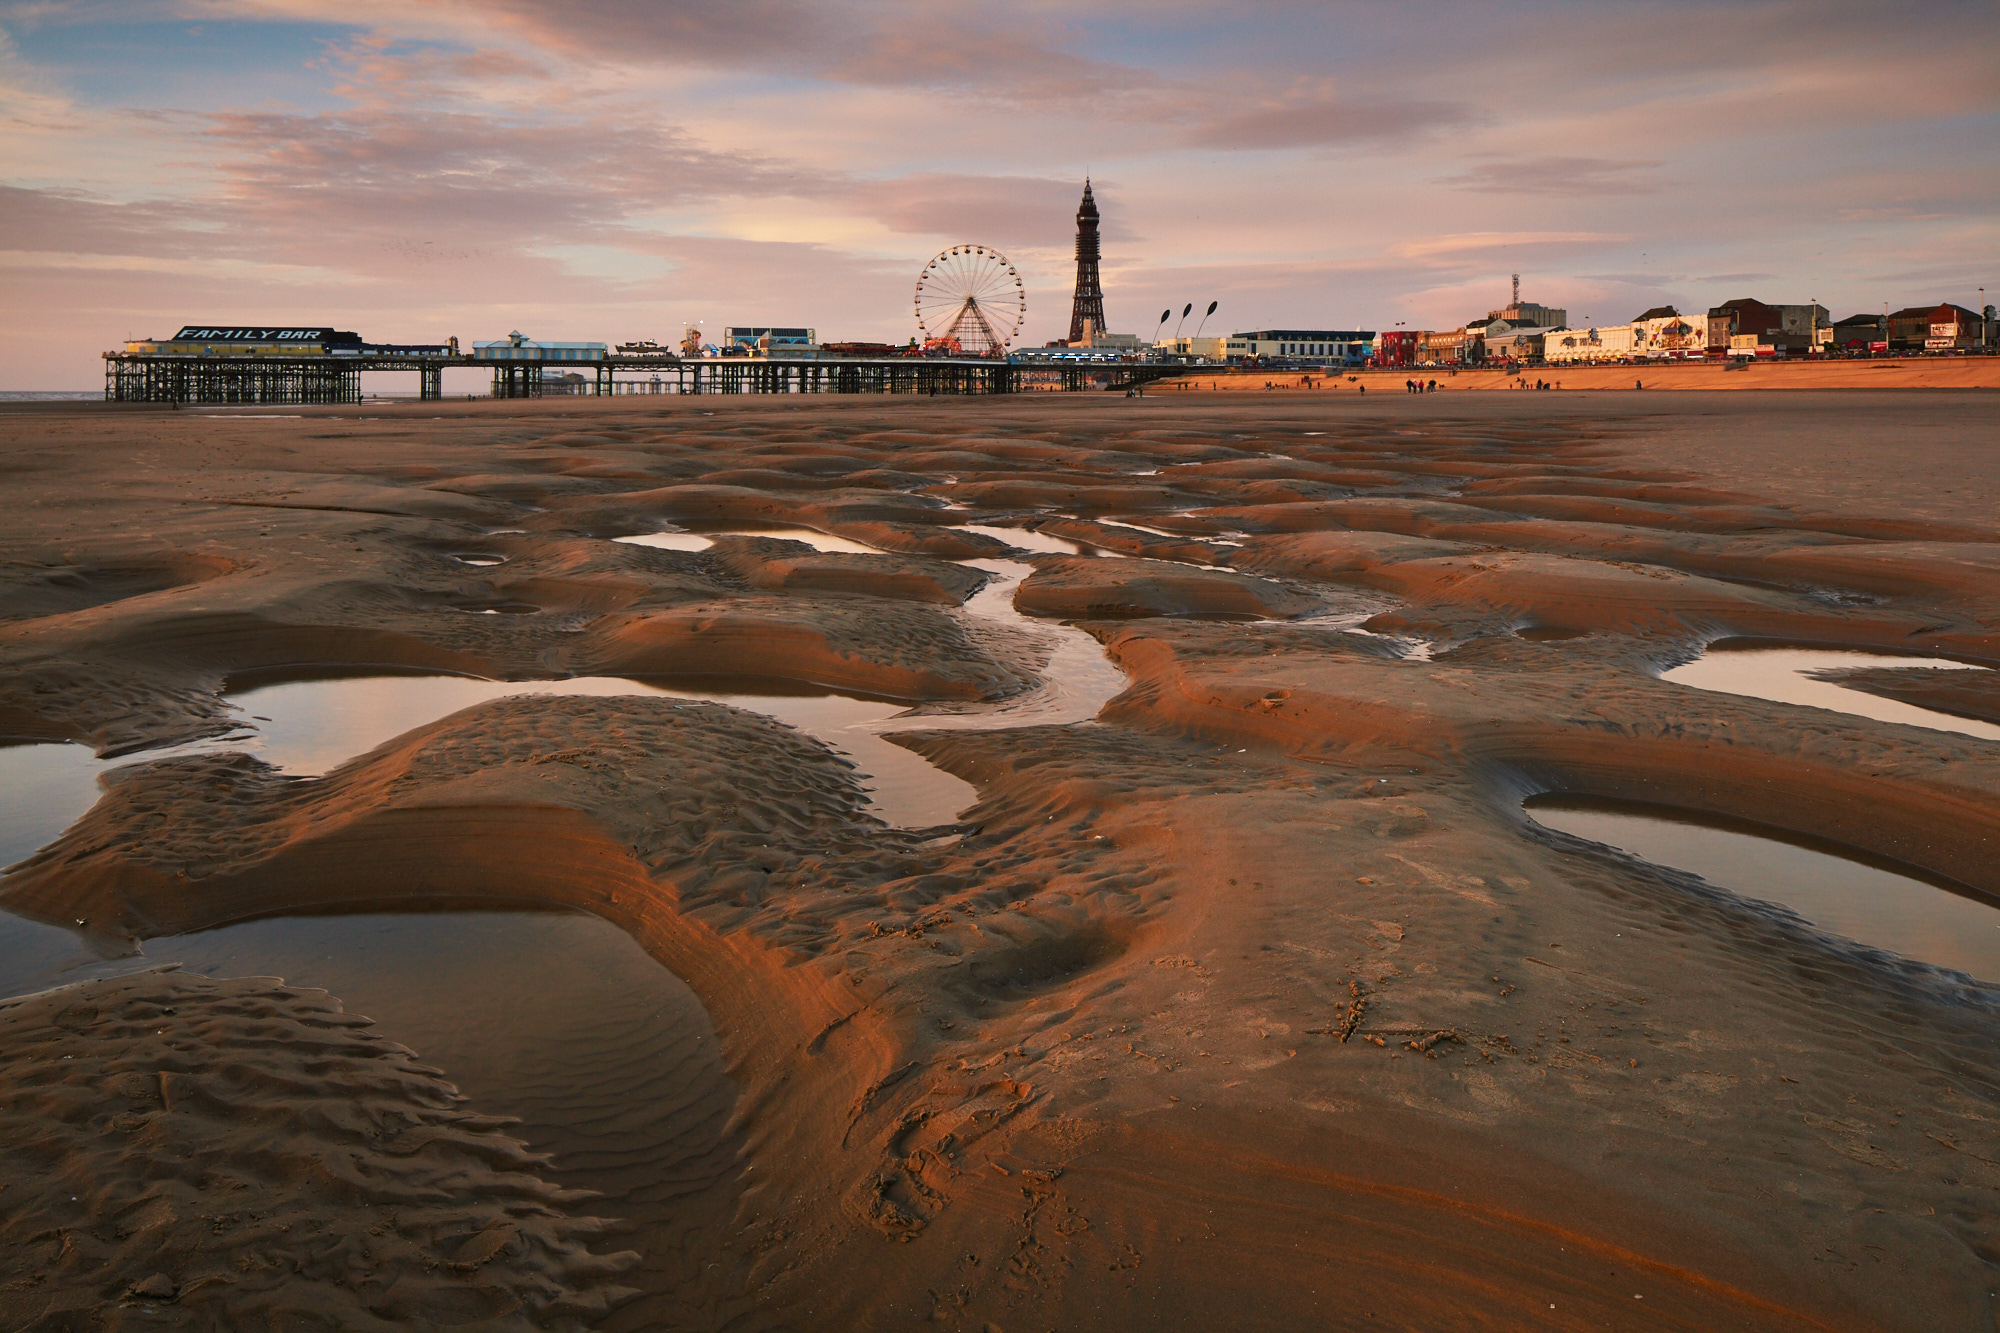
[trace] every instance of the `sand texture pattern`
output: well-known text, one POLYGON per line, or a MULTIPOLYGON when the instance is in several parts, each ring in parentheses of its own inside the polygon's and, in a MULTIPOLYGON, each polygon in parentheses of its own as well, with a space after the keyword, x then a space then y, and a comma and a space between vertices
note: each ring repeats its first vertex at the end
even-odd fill
MULTIPOLYGON (((0 879, 1 918, 87 948, 91 980, 0 1005, 5 1327, 567 1327, 621 1329, 1712 1329, 1991 1333, 2000 1271, 2000 983, 1843 935, 1783 905, 1776 881, 1711 882, 1538 823, 1531 798, 1566 797, 1743 826, 1903 872, 1961 906, 2000 907, 2000 743, 1948 727, 2000 716, 2000 476, 1988 403, 1974 394, 1222 394, 962 401, 683 398, 310 409, 288 420, 48 409, 0 414, 0 453, 19 520, 0 539, 0 736, 121 757, 61 831, 0 879), (537 1107, 573 1096, 578 1115, 525 1150, 478 1098, 302 985, 146 971, 147 954, 263 924, 559 908, 691 988, 712 1029, 648 1003, 605 1007, 602 1035, 522 1084, 537 1107), (629 691, 461 698, 299 771, 259 750, 328 679, 363 677, 383 710, 410 673, 528 682, 625 677, 629 691), (1852 706, 1810 707, 1662 679, 1723 640, 1886 654, 1813 681, 1852 706), (552 1183, 575 1157, 601 1181, 686 1153, 629 1201, 575 1197, 552 1183), (891 770, 965 795, 950 819, 887 820, 891 770), (1890 700, 1928 710, 1928 727, 1868 713, 1890 700), (1883 450, 1915 418, 1927 443, 1883 450), (865 730, 872 759, 830 748, 865 730)), ((441 994, 431 1026, 506 1048, 505 1006, 441 994)))
POLYGON ((215 981, 157 970, 0 1003, 0 1161, 7 1184, 0 1205, 0 1301, 9 1328, 579 1328, 636 1293, 616 1281, 638 1256, 590 1253, 605 1224, 571 1209, 584 1200, 541 1179, 539 1161, 493 1119, 473 1113, 446 1081, 320 992, 291 990, 270 979, 215 981))

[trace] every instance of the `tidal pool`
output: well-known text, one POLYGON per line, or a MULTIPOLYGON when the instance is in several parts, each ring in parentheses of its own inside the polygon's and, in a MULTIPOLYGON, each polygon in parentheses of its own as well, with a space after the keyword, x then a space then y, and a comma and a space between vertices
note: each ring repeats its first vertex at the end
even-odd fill
POLYGON ((1860 668, 1925 669, 1983 671, 1991 669, 1939 658, 1888 655, 1855 650, 1746 645, 1737 646, 1725 641, 1711 646, 1701 657, 1663 673, 1660 679, 1703 689, 1831 710, 1883 721, 1953 732, 1989 740, 2000 740, 2000 726, 1892 700, 1812 676, 1813 672, 1860 668))
POLYGON ((855 541, 803 527, 746 525, 737 523, 719 529, 690 523, 679 530, 615 538, 617 542, 678 551, 706 551, 716 538, 732 536, 777 538, 805 543, 822 552, 880 554, 877 548, 855 541))
POLYGON ((1535 823, 1612 847, 1648 861, 1691 873, 1743 897, 1781 904, 1827 932, 1920 961, 1963 971, 1983 980, 2000 981, 2000 907, 1838 852, 1829 846, 1786 838, 1778 832, 1661 808, 1568 797, 1531 798, 1525 809, 1535 823))
POLYGON ((1101 554, 1098 548, 1080 542, 1021 528, 976 524, 956 525, 955 530, 987 536, 1007 543, 1020 550, 1042 554, 1097 556, 1101 554))
POLYGON ((1104 704, 1126 687, 1126 679, 1094 638, 1066 623, 1026 616, 1015 608, 1013 598, 1019 582, 1035 571, 1026 562, 983 558, 958 562, 992 574, 986 585, 965 603, 964 614, 993 621, 1053 642, 1051 655, 1039 673, 1043 683, 1028 694, 970 713, 924 721, 918 726, 980 728, 1077 723, 1093 720, 1104 704))
POLYGON ((638 680, 610 677, 508 682, 461 676, 408 674, 324 675, 226 689, 225 696, 240 712, 242 730, 223 737, 100 761, 80 744, 0 746, 0 867, 18 862, 55 839, 94 803, 99 775, 112 767, 190 753, 244 751, 290 774, 316 776, 411 730, 480 702, 518 695, 654 695, 703 699, 762 713, 815 737, 858 764, 878 814, 892 824, 916 828, 948 822, 976 797, 973 787, 881 736, 895 729, 988 727, 1085 721, 1125 685, 1094 639, 1068 626, 1024 617, 1012 607, 1013 588, 1033 567, 1012 560, 966 561, 994 576, 960 613, 1020 628, 1052 645, 1039 688, 996 705, 927 714, 901 702, 843 694, 779 682, 736 682, 712 677, 638 680))
MULTIPOLYGON (((517 695, 655 695, 708 700, 762 713, 819 739, 857 764, 877 815, 895 825, 920 828, 948 823, 977 798, 974 787, 884 737, 897 730, 955 730, 1088 722, 1127 682, 1093 638, 1067 624, 1024 617, 1012 604, 1014 588, 1034 567, 1016 560, 963 561, 993 576, 956 614, 1006 625, 1040 640, 1048 654, 1036 689, 994 704, 913 709, 902 702, 816 691, 808 686, 698 678, 633 680, 606 676, 512 683, 460 676, 385 673, 234 683, 224 696, 240 710, 242 729, 225 736, 102 761, 80 744, 0 746, 0 867, 18 862, 53 841, 97 800, 99 775, 118 766, 192 753, 247 752, 289 774, 317 776, 390 740, 476 703, 517 695)), ((0 912, 0 995, 19 994, 128 964, 98 957, 76 933, 0 912)))
POLYGON ((875 726, 908 713, 907 703, 814 690, 811 686, 765 681, 748 690, 727 679, 708 677, 641 679, 586 677, 548 681, 508 682, 449 676, 377 675, 287 682, 259 687, 229 697, 255 721, 257 735, 230 744, 290 773, 319 774, 404 733, 485 700, 523 695, 666 696, 706 700, 761 713, 817 738, 859 765, 879 816, 896 825, 921 826, 945 822, 974 796, 970 785, 942 773, 911 752, 881 740, 875 726))

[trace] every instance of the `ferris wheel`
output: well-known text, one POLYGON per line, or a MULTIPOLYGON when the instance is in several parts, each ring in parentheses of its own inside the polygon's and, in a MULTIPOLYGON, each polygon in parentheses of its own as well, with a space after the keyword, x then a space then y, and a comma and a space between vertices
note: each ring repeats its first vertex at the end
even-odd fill
POLYGON ((915 291, 915 315, 926 346, 974 356, 1000 356, 1019 333, 1026 313, 1023 281, 1004 255, 988 246, 965 244, 951 247, 929 261, 918 278, 915 291))

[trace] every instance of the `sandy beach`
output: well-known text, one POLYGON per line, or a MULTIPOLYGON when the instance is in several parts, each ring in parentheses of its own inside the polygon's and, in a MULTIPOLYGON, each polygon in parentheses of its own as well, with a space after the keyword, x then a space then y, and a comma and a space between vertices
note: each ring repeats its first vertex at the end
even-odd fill
POLYGON ((1662 370, 1662 395, 1563 370, 1564 392, 1512 392, 1468 374, 1419 399, 1376 376, 1320 390, 951 399, 669 397, 162 411, 54 404, 0 408, 9 523, 0 549, 0 771, 16 809, 0 903, 0 1325, 11 1328, 1384 1329, 1987 1330, 2000 1306, 2000 965, 2000 715, 2000 441, 1985 367, 1951 364, 1662 370), (1562 804, 1772 847, 1735 882, 1556 827, 1562 804), (1821 907, 1792 853, 1854 864, 1913 895, 1864 939, 1865 901, 1821 907))
POLYGON ((1635 365, 1576 363, 1510 371, 1503 368, 1419 366, 1369 369, 1338 373, 1235 369, 1207 374, 1198 372, 1151 390, 1156 393, 1287 390, 1364 395, 1404 393, 1406 380, 1435 381, 1439 392, 1536 392, 1539 384, 1554 392, 1665 391, 1986 390, 2000 389, 2000 359, 1977 357, 1892 357, 1825 360, 1708 360, 1635 365))

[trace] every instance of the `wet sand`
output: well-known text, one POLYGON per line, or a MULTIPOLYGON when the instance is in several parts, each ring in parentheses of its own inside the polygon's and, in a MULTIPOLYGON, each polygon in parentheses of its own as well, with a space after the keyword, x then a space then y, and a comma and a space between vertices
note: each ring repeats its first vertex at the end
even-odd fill
POLYGON ((27 856, 0 880, 2 976, 56 989, 0 1006, 0 1149, 12 1158, 0 1200, 0 1307, 11 1327, 72 1318, 196 1327, 308 1316, 340 1327, 1989 1329, 2000 1246, 2000 983, 1846 937, 1783 906, 1777 858, 1715 883, 1536 821, 1529 798, 1644 808, 1900 869, 1912 902, 2000 905, 2000 742, 1936 723, 1995 717, 1988 667, 2000 665, 2000 442, 1982 394, 1233 394, 995 400, 679 399, 301 408, 297 417, 34 408, 0 411, 0 456, 16 521, 0 539, 0 738, 39 745, 4 771, 36 797, 4 829, 27 856), (1661 679, 1721 640, 1885 655, 1818 674, 1811 705, 1661 679), (381 716, 300 731, 273 682, 404 675, 592 684, 589 692, 380 691, 381 716), (917 764, 884 778, 795 704, 818 696, 881 702, 865 725, 917 764), (916 825, 924 772, 968 803, 916 825), (79 745, 111 759, 88 805, 79 745))

